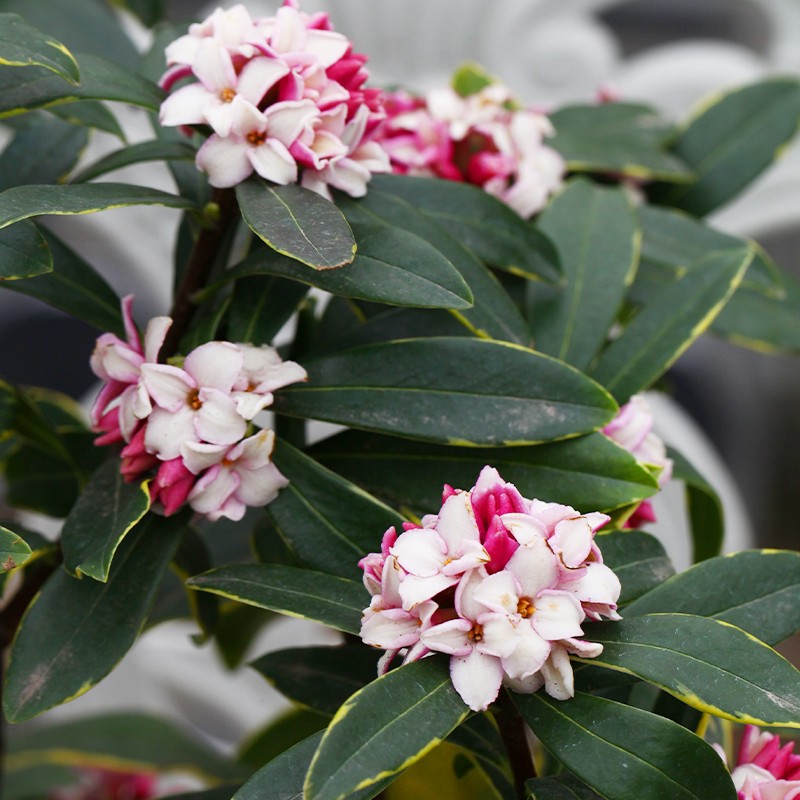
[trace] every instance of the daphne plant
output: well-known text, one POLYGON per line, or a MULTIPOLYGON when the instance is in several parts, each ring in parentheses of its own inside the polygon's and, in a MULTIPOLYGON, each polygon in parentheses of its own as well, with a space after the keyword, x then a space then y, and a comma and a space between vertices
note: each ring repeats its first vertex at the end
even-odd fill
POLYGON ((145 27, 159 23, 156 3, 87 1, 65 25, 63 2, 0 2, 0 109, 10 142, 0 156, 0 288, 33 297, 96 328, 95 350, 84 354, 100 384, 83 406, 53 390, 0 382, 0 455, 10 516, 0 527, 5 598, 0 615, 7 788, 14 800, 181 796, 189 800, 354 800, 440 797, 511 800, 795 798, 797 757, 765 728, 800 728, 800 672, 772 648, 800 630, 800 556, 794 551, 754 550, 721 556, 725 522, 714 490, 681 454, 663 446, 642 392, 654 389, 687 347, 706 331, 761 350, 800 350, 798 284, 755 243, 717 230, 703 218, 746 188, 793 137, 800 119, 800 82, 772 78, 716 97, 676 128, 646 106, 607 100, 551 110, 525 108, 500 81, 469 64, 442 90, 424 96, 369 87, 366 60, 324 14, 307 14, 293 1, 260 18, 239 4, 182 29, 154 27, 152 51, 139 62, 118 15, 138 14, 145 27), (337 644, 270 650, 248 664, 295 704, 295 710, 249 734, 234 755, 217 753, 185 732, 183 720, 120 712, 56 722, 50 712, 105 680, 147 627, 183 617, 237 669, 257 629, 282 615, 307 618, 338 633, 337 644), (169 314, 136 324, 131 296, 120 298, 95 266, 48 226, 46 219, 142 205, 162 206, 180 218, 176 246, 161 257, 175 277, 169 314), (642 529, 655 520, 651 499, 673 478, 684 483, 695 564, 678 575, 659 539, 642 529), (165 165, 172 191, 107 180, 111 171, 154 161, 165 165), (109 100, 135 107, 152 122, 153 139, 129 145, 109 100), (93 161, 87 141, 117 135, 120 148, 93 161), (738 762, 719 757, 746 724, 738 762))

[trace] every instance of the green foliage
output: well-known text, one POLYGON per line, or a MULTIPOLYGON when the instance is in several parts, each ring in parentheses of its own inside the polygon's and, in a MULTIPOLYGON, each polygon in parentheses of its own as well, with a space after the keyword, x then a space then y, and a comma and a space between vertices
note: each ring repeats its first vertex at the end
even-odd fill
MULTIPOLYGON (((273 464, 289 482, 270 505, 239 520, 190 523, 188 511, 167 517, 151 506, 148 480, 125 481, 116 454, 95 446, 82 408, 55 393, 0 382, 0 462, 7 506, 65 520, 52 543, 10 519, 0 524, 0 580, 9 596, 0 613, 0 648, 8 649, 3 704, 9 722, 28 720, 87 691, 111 672, 146 627, 175 617, 195 620, 197 641, 211 640, 230 669, 249 665, 296 706, 239 744, 236 765, 155 718, 126 713, 13 731, 3 790, 14 800, 33 800, 75 782, 74 768, 111 766, 157 772, 188 769, 208 784, 186 800, 398 800, 464 796, 474 800, 735 800, 736 792, 724 763, 697 734, 701 713, 754 724, 799 727, 798 671, 771 648, 800 630, 800 553, 764 550, 719 556, 726 526, 719 499, 707 481, 676 452, 674 477, 684 482, 696 565, 677 575, 661 543, 647 531, 617 529, 658 487, 652 468, 600 433, 631 395, 653 387, 692 343, 707 330, 759 350, 800 350, 800 284, 753 242, 719 231, 699 218, 731 200, 766 168, 798 128, 800 85, 794 78, 768 79, 714 98, 677 129, 640 104, 603 103, 555 109, 550 144, 567 160, 568 180, 533 220, 524 220, 496 197, 465 183, 397 175, 375 176, 360 199, 334 192, 333 202, 297 185, 277 186, 254 176, 234 189, 213 189, 191 162, 211 129, 165 130, 157 125, 164 46, 186 30, 160 24, 163 0, 0 0, 0 108, 9 141, 0 157, 0 287, 26 295, 121 338, 127 335, 117 294, 94 267, 33 218, 150 204, 182 213, 174 254, 174 327, 161 361, 178 368, 189 350, 214 339, 270 346, 279 335, 281 356, 301 363, 309 379, 276 389, 270 409, 247 424, 275 428, 273 464), (595 659, 572 658, 577 695, 562 702, 546 692, 504 695, 488 713, 472 714, 453 687, 445 654, 414 660, 377 676, 380 651, 357 641, 365 606, 379 612, 387 600, 365 589, 358 560, 381 549, 382 536, 441 508, 443 485, 467 490, 488 463, 526 497, 612 515, 594 541, 621 582, 621 622, 583 621, 585 638, 604 647, 595 659), (252 652, 258 633, 285 614, 341 631, 341 643, 252 652), (144 162, 164 163, 174 179, 175 192, 93 180, 144 162), (151 140, 129 145, 108 100, 146 110, 155 124, 151 140), (121 8, 154 30, 153 49, 141 59, 118 19, 121 8), (81 156, 94 130, 117 136, 120 148, 87 164, 81 156), (535 779, 522 732, 523 719, 538 737, 535 779), (350 429, 319 434, 318 420, 350 429)), ((468 64, 455 75, 454 89, 466 98, 495 81, 479 67, 468 64)))

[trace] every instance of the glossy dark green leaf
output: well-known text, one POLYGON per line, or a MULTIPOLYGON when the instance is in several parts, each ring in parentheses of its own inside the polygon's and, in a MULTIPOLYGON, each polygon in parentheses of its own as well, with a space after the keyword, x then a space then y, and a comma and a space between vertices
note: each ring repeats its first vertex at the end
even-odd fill
POLYGON ((622 604, 628 603, 661 584, 675 574, 675 570, 661 542, 653 536, 643 531, 631 530, 629 531, 616 531, 605 534, 601 532, 595 540, 603 555, 603 562, 615 572, 621 582, 622 590, 619 601, 622 604))
POLYGON ((36 67, 25 70, 22 79, 13 68, 0 68, 0 118, 54 105, 79 100, 108 100, 126 103, 157 111, 164 96, 163 92, 154 84, 142 78, 135 73, 112 62, 96 56, 85 54, 77 56, 82 76, 79 86, 72 86, 46 70, 36 67))
POLYGON ((24 564, 31 557, 31 548, 21 536, 5 527, 0 526, 0 571, 5 572, 16 568, 24 564))
POLYGON ((87 144, 89 135, 87 129, 73 125, 54 116, 42 113, 35 115, 25 126, 20 128, 14 138, 0 156, 0 191, 22 184, 44 184, 60 182, 74 167, 87 144))
POLYGON ((712 251, 747 246, 754 250, 754 257, 741 283, 740 291, 749 290, 780 299, 785 295, 782 273, 766 252, 756 242, 749 242, 714 229, 701 220, 693 217, 682 211, 649 205, 641 205, 635 210, 642 230, 641 264, 646 267, 667 271, 677 278, 696 261, 712 251))
POLYGON ((54 790, 70 787, 77 783, 78 776, 74 770, 69 767, 53 764, 27 766, 22 765, 18 768, 6 768, 3 778, 3 793, 4 800, 38 800, 38 798, 49 797, 54 790))
POLYGON ((317 270, 329 269, 349 264, 356 253, 356 244, 349 226, 340 211, 330 202, 316 193, 296 185, 274 186, 260 179, 251 179, 236 186, 236 194, 243 217, 255 234, 276 251, 317 270))
MULTIPOLYGON (((136 48, 122 29, 119 20, 107 3, 102 0, 69 0, 68 4, 60 0, 0 0, 0 10, 7 12, 14 12, 24 17, 28 23, 44 31, 57 34, 59 40, 65 44, 73 54, 90 53, 110 59, 132 71, 136 69, 138 57, 136 48)), ((87 77, 82 73, 81 77, 84 81, 87 77)))
POLYGON ((279 691, 292 701, 319 712, 332 716, 349 697, 377 677, 377 663, 380 652, 363 645, 346 645, 337 647, 322 646, 295 648, 270 652, 250 664, 279 691))
POLYGON ((476 186, 438 179, 390 175, 379 175, 372 178, 370 188, 398 196, 431 217, 485 263, 518 274, 556 283, 560 278, 557 254, 546 237, 504 203, 476 186))
POLYGON ((0 282, 38 276, 52 271, 53 266, 51 253, 44 238, 33 223, 25 221, 12 227, 0 230, 0 282))
POLYGON ((567 773, 556 776, 532 779, 526 782, 525 786, 530 800, 603 800, 577 778, 567 773))
POLYGON ((650 385, 681 355, 697 337, 705 331, 738 286, 753 256, 753 251, 747 248, 717 251, 694 263, 684 276, 665 289, 654 302, 641 309, 619 337, 604 351, 590 374, 601 383, 621 402, 650 385))
POLYGON ((227 313, 227 336, 230 341, 257 344, 268 344, 293 314, 308 292, 308 287, 296 281, 270 276, 255 276, 237 280, 234 286, 233 295, 227 313))
POLYGON ((360 582, 314 571, 286 566, 258 564, 247 564, 221 567, 190 579, 186 584, 196 590, 210 592, 243 603, 289 615, 314 620, 343 631, 355 634, 359 633, 361 612, 369 600, 368 594, 360 582))
POLYGON ((684 482, 686 494, 686 501, 691 530, 693 549, 692 561, 695 563, 721 554, 724 535, 724 512, 721 501, 715 490, 684 456, 670 447, 669 456, 673 461, 673 478, 684 482))
POLYGON ((285 388, 276 398, 275 409, 291 415, 319 419, 428 441, 482 446, 534 443, 559 439, 594 430, 614 417, 615 405, 604 390, 564 363, 516 345, 470 338, 442 338, 422 340, 405 340, 366 346, 305 362, 309 383, 285 388))
POLYGON ((673 146, 673 152, 690 167, 694 174, 694 180, 688 184, 664 187, 654 195, 659 202, 681 208, 697 216, 703 216, 733 198, 768 167, 782 148, 795 136, 800 120, 800 83, 796 78, 781 77, 769 79, 714 97, 689 120, 673 146))
MULTIPOLYGON (((458 311, 455 315, 476 334, 530 346, 532 338, 526 322, 497 279, 481 263, 471 251, 449 234, 431 216, 427 216, 406 200, 372 187, 365 197, 358 200, 338 201, 340 206, 351 224, 376 224, 402 228, 421 237, 430 243, 453 264, 469 287, 474 304, 471 308, 458 311)), ((408 335, 402 332, 397 338, 408 335)))
POLYGON ((365 788, 401 771, 419 759, 440 742, 464 719, 470 711, 453 688, 446 659, 429 658, 395 669, 354 694, 336 714, 324 735, 307 774, 304 790, 307 800, 342 800, 358 789, 365 788))
POLYGON ((381 226, 359 231, 358 251, 353 262, 346 269, 310 271, 296 261, 279 255, 265 248, 254 253, 242 263, 224 275, 220 284, 243 275, 268 274, 292 279, 334 294, 373 302, 424 307, 468 309, 473 299, 469 288, 451 263, 427 242, 410 233, 381 226))
POLYGON ((618 189, 601 188, 583 179, 573 181, 551 201, 540 217, 539 227, 552 241, 558 252, 564 277, 564 284, 558 289, 529 283, 532 302, 528 311, 537 349, 566 361, 581 369, 587 368, 603 344, 621 306, 627 287, 633 280, 638 260, 640 237, 635 218, 622 191, 618 189))
POLYGON ((238 782, 225 784, 212 789, 208 789, 178 794, 169 796, 174 800, 229 800, 241 786, 241 781, 236 781, 238 782))
POLYGON ((656 491, 656 482, 645 468, 638 464, 632 456, 600 433, 547 445, 479 450, 459 447, 438 447, 381 436, 346 431, 314 446, 311 451, 315 459, 389 502, 393 507, 410 510, 419 514, 430 513, 440 507, 442 486, 446 483, 465 490, 473 486, 483 465, 493 465, 505 480, 515 484, 524 496, 568 504, 580 510, 608 510, 651 495, 656 491))
POLYGON ((739 722, 800 728, 800 671, 771 648, 752 635, 724 621, 688 614, 666 613, 632 616, 627 612, 624 620, 611 623, 593 623, 588 638, 603 645, 603 653, 590 663, 628 673, 654 684, 696 709, 739 722))
POLYGON ((77 62, 67 48, 53 37, 28 24, 18 14, 0 13, 0 65, 19 67, 39 66, 49 70, 73 85, 79 83, 80 73, 77 62))
POLYGON ((711 617, 730 623, 756 636, 767 644, 775 645, 800 630, 800 552, 774 550, 753 550, 714 558, 695 565, 639 598, 626 608, 625 616, 663 612, 678 612, 711 617))
MULTIPOLYGON (((271 800, 300 800, 304 799, 303 788, 306 773, 322 738, 322 731, 309 737, 274 759, 255 774, 232 796, 231 800, 263 800, 266 796, 271 800)), ((369 800, 374 797, 391 781, 385 780, 347 796, 347 800, 369 800)))
POLYGON ((289 484, 267 508, 267 512, 280 535, 292 550, 309 568, 359 581, 362 575, 357 562, 369 552, 379 549, 381 536, 391 525, 400 529, 403 517, 356 486, 284 442, 278 440, 273 457, 274 462, 283 475, 288 478, 289 484))
POLYGON ((162 576, 177 546, 182 521, 180 517, 164 518, 151 516, 121 547, 106 583, 72 577, 62 570, 57 570, 49 579, 26 613, 12 645, 3 699, 6 718, 15 722, 33 717, 52 707, 84 693, 109 673, 132 645, 144 624, 162 576))
POLYGON ((59 215, 86 214, 120 207, 142 205, 157 205, 175 208, 190 208, 192 203, 182 197, 146 187, 125 184, 101 183, 58 186, 48 185, 17 186, 0 193, 0 229, 30 217, 50 214, 59 215))
POLYGON ((165 720, 147 714, 115 712, 56 723, 21 732, 9 742, 9 764, 29 763, 41 766, 53 761, 86 767, 101 766, 122 769, 150 769, 187 771, 210 781, 233 778, 240 774, 240 770, 209 747, 165 720))
MULTIPOLYGON (((119 299, 111 287, 90 265, 47 230, 41 230, 55 269, 48 273, 31 278, 11 281, 0 281, 0 288, 19 292, 37 299, 53 307, 66 312, 94 326, 102 331, 110 331, 124 336, 119 299)), ((33 224, 27 220, 0 231, 0 240, 33 224)))
POLYGON ((782 277, 783 297, 779 298, 767 296, 762 292, 754 291, 743 286, 739 288, 712 323, 710 330, 740 345, 768 353, 782 352, 795 353, 800 352, 800 282, 791 273, 783 272, 782 277))
POLYGON ((122 0, 123 5, 127 8, 140 19, 142 23, 148 27, 152 27, 162 19, 164 10, 164 0, 122 0))
POLYGON ((151 506, 147 483, 128 483, 120 473, 118 463, 113 459, 102 465, 89 482, 65 521, 62 536, 65 569, 79 577, 85 575, 102 582, 107 581, 113 557, 124 538, 139 522, 151 506))
POLYGON ((565 159, 571 172, 604 172, 636 178, 684 181, 690 179, 691 173, 687 165, 666 150, 665 142, 670 132, 670 126, 658 118, 654 110, 646 106, 627 103, 604 103, 591 105, 577 105, 560 108, 549 116, 555 130, 555 135, 547 139, 547 145, 557 150, 565 159))
POLYGON ((525 720, 550 753, 589 787, 610 800, 636 800, 669 798, 675 800, 736 800, 736 791, 723 761, 711 747, 685 728, 665 718, 603 698, 579 693, 568 701, 555 700, 540 691, 529 695, 511 695, 525 720))
POLYGON ((176 160, 193 161, 195 156, 195 150, 187 143, 157 140, 136 143, 114 152, 100 159, 84 169, 70 180, 73 184, 89 181, 113 171, 135 164, 152 161, 161 161, 176 160))

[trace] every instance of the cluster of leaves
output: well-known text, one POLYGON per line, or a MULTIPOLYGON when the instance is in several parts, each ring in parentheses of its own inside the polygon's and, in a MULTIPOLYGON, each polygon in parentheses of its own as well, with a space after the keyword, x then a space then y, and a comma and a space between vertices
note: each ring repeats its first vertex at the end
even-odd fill
MULTIPOLYGON (((621 103, 567 107, 553 114, 554 139, 571 173, 565 187, 531 223, 472 186, 391 175, 373 179, 365 199, 330 202, 297 187, 271 187, 251 179, 226 200, 211 193, 189 163, 196 143, 154 126, 153 140, 129 146, 106 100, 128 103, 154 115, 163 97, 156 85, 166 28, 142 62, 100 0, 0 4, 0 112, 13 136, 0 157, 0 287, 37 298, 102 330, 122 331, 118 297, 94 268, 33 218, 147 204, 165 205, 184 214, 174 263, 178 286, 205 232, 217 226, 216 249, 185 317, 180 351, 215 338, 267 344, 293 315, 298 327, 286 354, 306 367, 310 381, 276 393, 277 466, 291 482, 274 503, 237 524, 196 525, 185 513, 167 519, 150 511, 147 491, 120 479, 117 456, 94 448, 82 411, 56 393, 0 383, 0 452, 9 504, 65 520, 55 544, 9 520, 0 530, 0 565, 19 579, 0 626, 9 657, 2 704, 8 721, 28 720, 90 689, 108 674, 147 626, 175 616, 191 616, 235 666, 252 634, 274 612, 312 619, 345 633, 345 645, 269 652, 251 665, 298 706, 244 746, 235 765, 213 757, 159 722, 141 717, 110 717, 13 738, 7 773, 10 798, 29 800, 66 780, 65 766, 113 764, 151 770, 191 769, 222 785, 191 797, 219 799, 422 797, 436 775, 436 796, 514 798, 736 798, 723 762, 695 732, 703 714, 775 726, 800 727, 799 673, 771 648, 800 629, 800 554, 759 550, 721 558, 723 522, 719 501, 703 478, 676 453, 676 475, 686 483, 697 565, 677 576, 658 540, 643 531, 614 530, 601 536, 604 558, 622 579, 622 623, 592 623, 586 637, 604 644, 602 656, 576 668, 576 697, 560 703, 542 694, 508 696, 493 714, 471 715, 450 684, 445 659, 427 658, 374 679, 377 654, 357 641, 361 611, 368 601, 356 563, 389 527, 438 508, 442 483, 468 488, 487 462, 526 495, 610 513, 618 523, 658 486, 647 468, 598 432, 632 394, 651 387, 706 329, 760 349, 800 349, 800 287, 755 244, 714 230, 701 219, 750 183, 794 133, 800 116, 800 84, 776 78, 721 96, 675 130, 644 106, 621 103), (96 180, 121 167, 152 160, 166 162, 175 180, 176 193, 96 180), (522 718, 546 748, 537 777, 526 781, 518 760, 522 718), (119 136, 121 148, 89 166, 78 165, 92 130, 119 136), (324 420, 349 429, 308 446, 307 420, 324 420), (312 287, 332 296, 318 314, 312 287)), ((148 24, 158 19, 157 3, 127 3, 148 24)))

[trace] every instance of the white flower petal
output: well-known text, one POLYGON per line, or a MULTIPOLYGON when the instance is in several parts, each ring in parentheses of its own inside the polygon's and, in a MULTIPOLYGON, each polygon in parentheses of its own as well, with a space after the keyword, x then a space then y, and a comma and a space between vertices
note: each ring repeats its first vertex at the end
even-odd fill
POLYGON ((182 369, 170 365, 156 364, 143 364, 141 371, 142 379, 145 387, 155 402, 157 406, 170 412, 176 412, 182 408, 187 408, 188 397, 197 387, 192 377, 182 369))
POLYGON ((181 447, 181 455, 184 464, 190 472, 196 475, 213 466, 221 462, 229 448, 229 445, 222 445, 197 442, 184 442, 181 447))
POLYGON ((450 673, 453 684, 462 699, 473 711, 484 711, 497 698, 503 677, 503 671, 500 659, 473 650, 468 656, 462 657, 452 656, 450 663, 450 673))
POLYGON ((538 634, 547 640, 554 641, 582 635, 581 623, 585 616, 575 597, 567 592, 547 590, 538 594, 535 599, 535 610, 531 620, 532 625, 538 634))
POLYGON ((294 159, 284 145, 276 139, 268 139, 259 146, 248 148, 247 157, 254 170, 264 178, 280 185, 286 185, 297 182, 297 165, 294 159))
POLYGON ((523 679, 540 670, 551 652, 551 644, 536 633, 528 622, 522 621, 518 628, 518 635, 516 645, 511 654, 505 657, 502 662, 505 673, 510 677, 516 679, 523 679))
POLYGON ((473 626, 472 622, 462 619, 453 619, 428 628, 420 634, 420 639, 429 649, 451 655, 467 655, 472 651, 473 644, 468 635, 473 626))
POLYGON ((230 470, 218 465, 208 470, 197 482, 188 495, 188 500, 191 507, 199 513, 210 514, 220 510, 229 497, 235 492, 239 484, 238 476, 230 470))
POLYGON ((447 498, 439 512, 436 531, 446 544, 448 553, 454 554, 458 552, 464 540, 472 539, 479 542, 480 534, 473 511, 469 492, 459 492, 447 498))
POLYGON ((556 587, 559 576, 559 568, 558 559, 553 553, 545 540, 539 537, 535 537, 526 544, 518 548, 511 557, 506 565, 506 569, 512 573, 519 583, 521 595, 533 598, 542 590, 556 587))
POLYGON ((245 434, 247 427, 246 421, 237 414, 235 402, 230 396, 218 390, 203 388, 199 393, 200 408, 194 412, 194 424, 198 437, 213 444, 233 444, 241 439, 245 434))
POLYGON ((209 176, 209 182, 214 186, 220 188, 232 187, 245 180, 253 171, 252 165, 247 156, 249 145, 245 140, 234 138, 223 138, 213 134, 199 149, 196 156, 196 164, 198 168, 209 176))
POLYGON ((236 345, 229 342, 215 341, 201 345, 190 352, 184 362, 184 370, 189 373, 196 382, 198 387, 212 388, 225 393, 230 392, 243 364, 243 355, 241 351, 236 345))
POLYGON ((258 57, 247 62, 238 77, 237 93, 257 107, 275 83, 289 73, 289 66, 284 62, 274 58, 258 57))
POLYGON ((172 412, 159 408, 154 409, 147 419, 144 442, 146 450, 157 455, 163 460, 169 460, 181 456, 181 448, 185 442, 197 440, 194 425, 194 415, 188 406, 184 406, 176 412, 172 412))
POLYGON ((391 554, 396 557, 399 564, 406 571, 420 577, 430 577, 439 573, 444 562, 447 551, 445 542, 435 531, 423 528, 406 531, 399 536, 390 550, 391 554))
POLYGON ((545 691, 554 698, 560 700, 571 699, 574 695, 574 678, 570 660, 566 651, 561 645, 553 645, 550 656, 541 668, 545 683, 545 691))
POLYGON ((177 90, 168 96, 161 105, 159 115, 159 122, 165 126, 172 126, 202 124, 206 122, 205 115, 205 110, 210 98, 214 96, 200 83, 192 83, 177 90))

